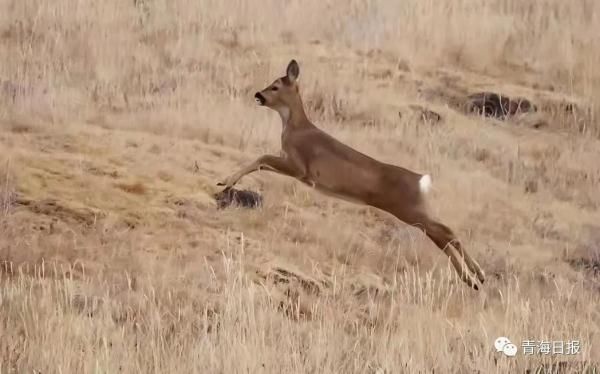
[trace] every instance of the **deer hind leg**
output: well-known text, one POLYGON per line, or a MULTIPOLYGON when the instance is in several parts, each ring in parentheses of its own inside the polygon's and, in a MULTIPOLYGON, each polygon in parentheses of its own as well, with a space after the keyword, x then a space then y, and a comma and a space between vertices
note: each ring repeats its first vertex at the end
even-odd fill
POLYGON ((484 272, 480 266, 468 253, 463 247, 460 241, 455 239, 452 244, 456 248, 459 253, 464 259, 467 265, 471 272, 475 273, 478 279, 483 284, 485 280, 485 276, 484 272))
POLYGON ((454 267, 464 282, 471 287, 478 291, 478 286, 472 274, 468 270, 478 275, 479 280, 483 279, 483 273, 478 265, 468 256, 460 243, 450 228, 438 222, 426 220, 423 229, 425 233, 450 259, 454 267), (477 269, 482 273, 480 279, 477 269), (459 257, 464 258, 464 263, 459 257))

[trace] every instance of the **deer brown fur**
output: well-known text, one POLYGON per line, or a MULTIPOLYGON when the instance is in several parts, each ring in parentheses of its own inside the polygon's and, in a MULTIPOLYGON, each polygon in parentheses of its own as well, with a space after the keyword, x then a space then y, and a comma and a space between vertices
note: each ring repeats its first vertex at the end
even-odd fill
POLYGON ((418 227, 446 254, 464 282, 474 289, 479 289, 474 277, 484 283, 484 274, 478 263, 469 256, 451 229, 445 225, 431 218, 425 207, 425 196, 431 184, 431 177, 426 174, 420 174, 398 166, 381 162, 362 153, 341 142, 315 126, 306 116, 297 81, 300 72, 298 63, 293 59, 288 65, 286 74, 255 95, 256 101, 261 105, 277 111, 281 117, 283 128, 281 138, 281 155, 264 155, 247 165, 218 184, 231 188, 244 176, 258 170, 267 170, 292 177, 328 195, 378 208, 391 214, 407 224, 418 227))

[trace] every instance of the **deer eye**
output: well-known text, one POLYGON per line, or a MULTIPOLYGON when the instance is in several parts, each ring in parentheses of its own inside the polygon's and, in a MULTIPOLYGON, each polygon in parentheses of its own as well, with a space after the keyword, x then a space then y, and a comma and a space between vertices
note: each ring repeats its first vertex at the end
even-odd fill
POLYGON ((274 86, 270 89, 273 91, 277 91, 279 88, 276 86, 274 86))

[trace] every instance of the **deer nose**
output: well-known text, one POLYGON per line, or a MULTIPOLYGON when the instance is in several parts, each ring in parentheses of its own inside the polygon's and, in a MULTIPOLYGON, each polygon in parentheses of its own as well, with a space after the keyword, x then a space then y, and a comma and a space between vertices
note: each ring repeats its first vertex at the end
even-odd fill
POLYGON ((259 92, 256 92, 254 96, 256 101, 259 105, 264 105, 266 101, 265 97, 259 92))

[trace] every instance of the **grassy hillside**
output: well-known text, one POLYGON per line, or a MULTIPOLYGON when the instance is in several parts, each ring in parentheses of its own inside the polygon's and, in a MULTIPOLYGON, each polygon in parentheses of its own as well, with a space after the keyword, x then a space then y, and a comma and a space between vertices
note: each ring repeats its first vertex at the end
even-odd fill
POLYGON ((589 0, 558 0, 326 1, 106 0, 0 1, 0 337, 0 373, 307 373, 487 373, 524 372, 546 365, 573 373, 600 361, 600 44, 600 3, 589 0), (262 153, 279 153, 281 126, 278 114, 255 105, 252 95, 282 75, 292 57, 301 63, 300 87, 309 117, 321 128, 359 150, 381 160, 433 175, 430 205, 435 215, 454 229, 488 276, 479 293, 463 286, 444 255, 418 231, 377 210, 326 197, 289 178, 262 171, 243 178, 239 187, 261 192, 265 202, 261 209, 215 208, 216 183, 262 153), (464 111, 466 97, 482 91, 530 99, 538 111, 491 119, 464 111), (581 341, 579 355, 501 355, 492 345, 497 336, 507 336, 521 348, 522 340, 581 341))

